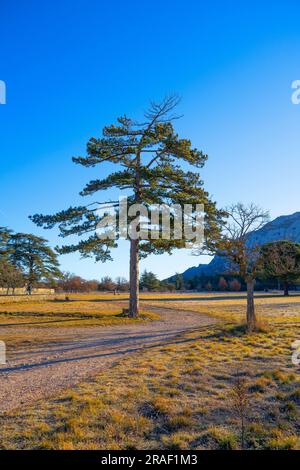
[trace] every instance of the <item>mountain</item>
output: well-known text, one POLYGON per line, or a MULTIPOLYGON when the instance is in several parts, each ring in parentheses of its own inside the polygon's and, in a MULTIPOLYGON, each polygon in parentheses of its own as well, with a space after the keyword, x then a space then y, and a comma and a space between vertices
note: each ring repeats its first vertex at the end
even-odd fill
MULTIPOLYGON (((297 212, 291 215, 281 216, 268 223, 263 227, 260 230, 250 233, 248 239, 250 244, 255 244, 262 245, 266 243, 281 240, 287 240, 300 243, 300 212, 297 212)), ((217 256, 215 256, 209 264, 200 264, 197 266, 192 267, 183 272, 182 275, 185 280, 190 279, 194 277, 203 275, 207 276, 211 276, 225 273, 228 268, 226 258, 217 256)))

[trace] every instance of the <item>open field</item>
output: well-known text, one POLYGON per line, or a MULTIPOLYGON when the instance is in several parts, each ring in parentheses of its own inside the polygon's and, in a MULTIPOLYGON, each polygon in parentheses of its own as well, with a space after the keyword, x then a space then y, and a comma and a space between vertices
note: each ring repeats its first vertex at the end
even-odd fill
MULTIPOLYGON (((247 411, 245 448, 288 449, 299 448, 300 368, 291 363, 291 343, 299 338, 300 324, 300 296, 283 297, 266 294, 258 295, 256 301, 261 324, 259 332, 247 334, 242 324, 245 313, 245 294, 211 294, 187 295, 181 294, 144 294, 142 304, 144 309, 159 312, 159 308, 177 315, 190 315, 193 319, 196 311, 200 319, 205 315, 218 318, 218 323, 192 327, 192 330, 163 338, 158 344, 152 343, 136 349, 124 357, 118 357, 105 369, 68 390, 11 411, 1 416, 0 448, 83 449, 128 449, 132 448, 145 449, 233 449, 241 447, 240 421, 234 410, 232 395, 233 386, 237 373, 246 378, 246 392, 249 405, 247 411)), ((114 304, 125 301, 125 295, 116 300, 106 297, 106 302, 114 304)))
MULTIPOLYGON (((34 402, 38 398, 44 398, 57 394, 63 390, 74 385, 101 370, 110 366, 122 356, 139 351, 146 347, 162 344, 182 332, 211 324, 217 321, 211 317, 195 313, 160 308, 146 307, 151 312, 144 319, 134 320, 124 318, 119 323, 109 324, 95 322, 90 325, 72 324, 61 321, 52 326, 52 322, 44 323, 42 327, 36 322, 14 322, 0 329, 1 336, 7 343, 7 364, 0 366, 1 381, 0 396, 0 412, 10 410, 22 403, 26 404, 34 402)), ((90 305, 89 298, 86 303, 90 305)))
POLYGON ((0 329, 1 339, 7 343, 8 350, 13 354, 16 348, 48 344, 47 332, 51 326, 51 342, 61 341, 59 330, 76 327, 107 326, 129 324, 154 320, 159 317, 155 313, 143 310, 140 319, 130 319, 122 314, 122 308, 128 306, 124 302, 117 302, 121 296, 114 296, 101 293, 97 294, 68 294, 68 301, 65 294, 60 294, 45 296, 36 295, 30 296, 0 296, 0 329), (36 328, 48 330, 36 335, 36 328), (53 329, 57 328, 57 335, 53 329))
MULTIPOLYGON (((216 317, 229 322, 243 322, 245 318, 245 293, 225 293, 220 292, 216 293, 208 293, 171 295, 165 294, 159 297, 151 295, 143 296, 144 300, 141 305, 154 306, 163 306, 164 308, 177 309, 202 313, 216 317)), ((285 297, 279 294, 267 293, 256 293, 256 297, 255 301, 256 307, 256 313, 260 321, 267 322, 270 320, 273 325, 287 322, 291 323, 299 324, 300 318, 300 295, 295 294, 288 297, 285 297)))
POLYGON ((78 293, 66 295, 64 294, 59 294, 47 296, 2 296, 0 298, 0 327, 19 324, 20 323, 42 327, 45 326, 60 326, 109 325, 137 321, 155 318, 153 315, 142 312, 141 318, 133 320, 122 315, 122 307, 127 306, 117 300, 127 299, 129 295, 121 296, 118 295, 114 296, 107 294, 83 294, 78 293))

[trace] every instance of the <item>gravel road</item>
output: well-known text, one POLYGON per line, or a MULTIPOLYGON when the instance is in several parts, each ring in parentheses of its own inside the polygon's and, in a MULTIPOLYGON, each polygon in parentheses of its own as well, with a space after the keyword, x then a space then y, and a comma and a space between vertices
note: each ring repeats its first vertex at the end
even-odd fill
MULTIPOLYGON (((147 307, 147 309, 160 314, 160 319, 151 322, 139 323, 107 327, 52 327, 47 328, 29 327, 30 335, 34 334, 38 337, 42 335, 46 343, 32 348, 15 351, 13 357, 4 365, 0 365, 0 414, 12 409, 32 402, 44 397, 50 397, 62 390, 73 386, 77 383, 118 361, 125 355, 142 349, 166 344, 182 332, 207 326, 217 322, 213 318, 197 313, 178 310, 147 307)), ((27 330, 21 326, 9 326, 11 332, 23 332, 27 330)), ((3 331, 3 327, 0 327, 0 338, 3 331)))

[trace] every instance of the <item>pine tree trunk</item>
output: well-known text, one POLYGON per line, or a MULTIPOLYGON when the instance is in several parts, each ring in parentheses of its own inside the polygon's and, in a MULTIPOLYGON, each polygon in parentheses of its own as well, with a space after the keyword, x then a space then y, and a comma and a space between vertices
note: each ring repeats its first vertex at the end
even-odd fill
POLYGON ((134 318, 139 315, 139 239, 131 239, 130 242, 130 297, 129 312, 129 316, 134 318))
POLYGON ((289 285, 287 281, 285 281, 284 284, 284 296, 289 296, 289 285))
POLYGON ((27 294, 30 295, 32 294, 33 284, 33 279, 34 275, 33 270, 33 260, 31 257, 29 264, 29 272, 28 279, 27 290, 27 294))
POLYGON ((247 281, 247 325, 248 331, 252 331, 255 328, 256 324, 255 308, 254 303, 254 288, 255 280, 251 279, 247 281))

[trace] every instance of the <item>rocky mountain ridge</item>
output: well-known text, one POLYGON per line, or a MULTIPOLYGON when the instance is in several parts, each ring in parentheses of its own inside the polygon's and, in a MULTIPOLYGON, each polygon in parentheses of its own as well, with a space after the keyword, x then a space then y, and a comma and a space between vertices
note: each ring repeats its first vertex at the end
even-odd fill
MULTIPOLYGON (((293 214, 280 216, 268 223, 258 231, 249 234, 249 242, 260 245, 271 242, 281 240, 287 240, 300 243, 300 211, 293 214)), ((227 262, 225 258, 217 256, 215 256, 209 264, 200 264, 197 266, 192 267, 183 272, 182 275, 185 280, 190 279, 196 276, 212 276, 225 273, 227 269, 227 262)))

